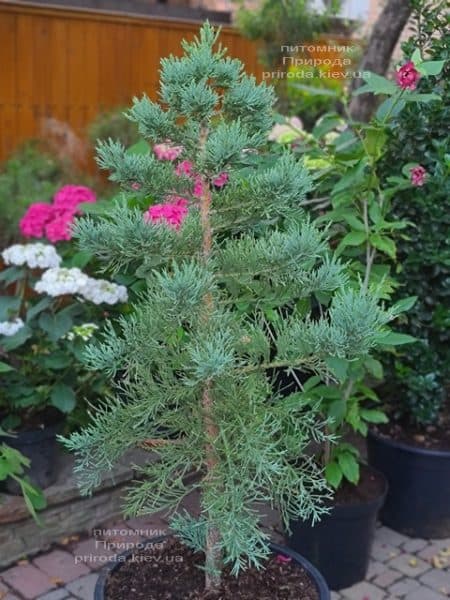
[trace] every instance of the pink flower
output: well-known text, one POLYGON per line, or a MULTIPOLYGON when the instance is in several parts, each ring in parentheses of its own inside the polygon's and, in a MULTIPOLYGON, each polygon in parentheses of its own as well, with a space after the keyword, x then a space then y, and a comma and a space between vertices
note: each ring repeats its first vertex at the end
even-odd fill
POLYGON ((53 208, 51 204, 43 203, 38 202, 30 205, 21 220, 19 225, 21 233, 26 237, 33 237, 40 238, 44 236, 45 226, 53 217, 53 208))
POLYGON ((426 169, 420 165, 415 166, 410 169, 411 178, 411 182, 413 186, 419 187, 423 186, 426 180, 427 174, 426 169))
POLYGON ((63 213, 59 216, 56 216, 51 222, 46 225, 45 230, 45 235, 47 239, 53 243, 60 241, 66 241, 71 239, 71 232, 70 227, 73 222, 73 213, 69 212, 70 213, 63 213))
POLYGON ((414 91, 420 78, 420 73, 416 69, 414 64, 412 61, 408 61, 399 68, 396 73, 396 80, 397 84, 401 89, 414 91))
POLYGON ((194 185, 193 190, 193 195, 196 197, 200 198, 203 194, 203 184, 202 180, 200 176, 196 176, 194 185))
POLYGON ((138 190, 142 187, 141 186, 138 182, 133 182, 131 185, 131 187, 132 189, 137 191, 138 190))
POLYGON ((283 564, 288 563, 292 562, 292 558, 288 556, 282 554, 278 554, 276 557, 276 562, 283 564))
POLYGON ((183 152, 183 147, 179 146, 172 146, 167 143, 162 143, 156 144, 153 147, 154 152, 158 160, 164 160, 173 161, 183 152))
POLYGON ((188 201, 178 196, 171 196, 172 202, 168 202, 163 204, 157 204, 150 207, 146 213, 144 213, 144 219, 148 222, 150 221, 154 223, 161 222, 165 222, 170 227, 174 229, 179 230, 188 212, 188 201))
POLYGON ((217 187, 222 187, 228 183, 229 177, 228 173, 226 172, 222 172, 214 179, 213 180, 213 184, 217 187))
POLYGON ((193 175, 193 164, 192 162, 188 160, 183 160, 185 161, 182 161, 176 166, 175 171, 176 175, 180 176, 183 175, 190 177, 193 175))
POLYGON ((54 195, 53 204, 55 208, 66 210, 75 210, 79 204, 86 202, 91 203, 96 202, 96 194, 89 188, 84 186, 66 185, 59 189, 57 193, 54 195))

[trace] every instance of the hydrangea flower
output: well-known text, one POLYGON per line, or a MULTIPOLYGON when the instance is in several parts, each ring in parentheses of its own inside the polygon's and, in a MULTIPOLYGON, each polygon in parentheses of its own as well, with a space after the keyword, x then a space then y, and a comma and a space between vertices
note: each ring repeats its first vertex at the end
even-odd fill
POLYGON ((53 217, 53 208, 51 204, 39 202, 29 206, 25 214, 19 222, 19 227, 22 234, 26 237, 42 238, 45 234, 45 226, 50 222, 53 217))
POLYGON ((183 147, 179 146, 173 146, 168 143, 162 143, 153 145, 153 150, 158 160, 164 160, 173 161, 183 152, 183 147))
POLYGON ((48 244, 38 243, 32 244, 15 244, 4 250, 1 254, 3 260, 6 265, 14 265, 19 266, 26 265, 31 268, 49 269, 48 268, 58 267, 62 259, 57 252, 54 246, 48 244))
POLYGON ((416 89, 418 82, 420 78, 420 74, 412 61, 408 61, 399 68, 396 73, 396 82, 399 87, 404 90, 408 90, 412 91, 416 89))
POLYGON ((49 269, 43 273, 40 279, 35 286, 35 290, 39 293, 45 293, 53 297, 69 294, 78 294, 88 282, 89 277, 78 268, 60 268, 58 267, 49 269))
POLYGON ((178 230, 181 226, 188 212, 188 202, 183 198, 176 196, 172 196, 173 202, 169 202, 162 204, 157 204, 150 207, 146 213, 144 213, 144 219, 148 222, 150 221, 154 223, 162 222, 167 224, 171 228, 178 230))
POLYGON ((96 202, 96 195, 91 189, 85 186, 69 185, 65 185, 58 190, 54 196, 53 201, 53 207, 62 210, 63 212, 78 211, 78 206, 82 203, 92 203, 96 202))
POLYGON ((80 291, 81 294, 85 299, 90 301, 97 305, 104 303, 113 305, 122 302, 126 302, 128 298, 127 290, 125 286, 116 284, 106 280, 100 279, 88 278, 88 280, 80 291))
POLYGON ((11 336, 15 335, 18 331, 24 327, 24 323, 21 318, 17 318, 12 321, 6 321, 0 322, 0 335, 11 336))
POLYGON ((425 168, 420 165, 415 166, 410 169, 411 181, 412 185, 419 187, 423 186, 426 180, 427 172, 425 168))

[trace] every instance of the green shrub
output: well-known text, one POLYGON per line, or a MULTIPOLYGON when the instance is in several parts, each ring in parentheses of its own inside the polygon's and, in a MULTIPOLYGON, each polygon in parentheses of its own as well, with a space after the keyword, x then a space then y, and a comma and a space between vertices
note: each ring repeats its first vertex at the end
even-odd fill
POLYGON ((406 106, 397 118, 384 167, 386 175, 391 172, 391 165, 414 162, 421 164, 427 171, 425 186, 397 192, 394 202, 395 218, 411 221, 414 225, 398 245, 398 256, 401 267, 398 277, 400 283, 399 296, 416 295, 419 299, 411 311, 403 329, 424 341, 391 361, 389 383, 395 403, 395 413, 416 423, 425 425, 437 421, 445 395, 444 390, 450 375, 450 187, 449 179, 450 161, 448 138, 450 118, 450 34, 445 25, 444 3, 415 2, 416 31, 403 46, 405 56, 409 58, 417 45, 427 59, 448 61, 440 75, 420 79, 417 91, 422 93, 437 92, 442 98, 442 102, 432 102, 422 105, 420 111, 413 105, 406 106))
POLYGON ((119 107, 99 114, 90 125, 88 129, 88 137, 92 145, 95 146, 98 139, 106 139, 110 138, 118 140, 123 144, 128 147, 137 143, 140 138, 136 124, 128 119, 124 114, 125 108, 119 107))

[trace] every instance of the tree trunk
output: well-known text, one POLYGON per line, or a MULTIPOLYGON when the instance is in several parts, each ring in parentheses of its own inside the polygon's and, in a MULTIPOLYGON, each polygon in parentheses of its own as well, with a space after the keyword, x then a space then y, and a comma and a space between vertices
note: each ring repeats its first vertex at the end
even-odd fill
MULTIPOLYGON (((392 54, 403 30, 412 12, 411 0, 387 0, 386 4, 374 26, 364 55, 358 70, 363 71, 371 71, 380 75, 385 75, 390 63, 392 54)), ((353 119, 363 121, 368 121, 376 106, 377 100, 373 94, 362 94, 352 98, 350 105, 350 113, 353 119)), ((351 93, 364 82, 360 79, 354 79, 350 87, 351 93)))

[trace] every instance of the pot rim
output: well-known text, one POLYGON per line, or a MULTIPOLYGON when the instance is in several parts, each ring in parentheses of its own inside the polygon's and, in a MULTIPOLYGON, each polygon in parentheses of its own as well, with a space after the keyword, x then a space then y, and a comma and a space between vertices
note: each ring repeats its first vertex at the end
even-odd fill
POLYGON ((445 458, 450 459, 450 450, 442 450, 421 448, 405 442, 401 442, 380 434, 372 429, 369 429, 368 438, 381 442, 389 447, 399 449, 409 453, 423 456, 445 458))
MULTIPOLYGON (((318 570, 305 558, 290 548, 274 543, 269 543, 269 547, 273 552, 285 555, 293 558, 295 562, 304 568, 315 584, 319 595, 319 600, 330 600, 331 596, 328 586, 324 578, 318 570)), ((128 557, 134 553, 137 549, 130 549, 118 555, 115 560, 109 562, 102 569, 96 584, 94 592, 94 600, 105 600, 105 596, 106 582, 109 575, 120 568, 124 563, 128 557), (120 557, 123 560, 116 560, 120 557)), ((159 543, 169 538, 174 537, 173 535, 164 535, 144 540, 143 544, 150 543, 159 543)))

